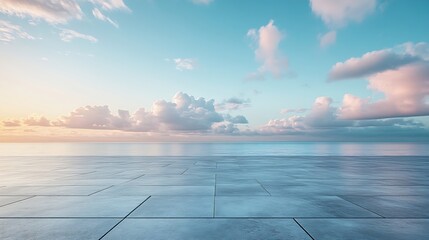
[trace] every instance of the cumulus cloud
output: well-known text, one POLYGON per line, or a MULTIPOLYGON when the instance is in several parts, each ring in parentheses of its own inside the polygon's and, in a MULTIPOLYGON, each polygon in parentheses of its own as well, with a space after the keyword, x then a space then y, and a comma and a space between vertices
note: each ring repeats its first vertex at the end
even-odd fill
POLYGON ((312 10, 314 14, 320 17, 325 24, 331 31, 328 32, 319 37, 320 47, 326 47, 335 43, 337 34, 336 30, 346 26, 350 22, 361 22, 365 17, 376 9, 377 0, 340 0, 342 1, 335 0, 310 0, 310 5, 312 10))
POLYGON ((19 38, 20 39, 27 39, 31 40, 35 39, 35 38, 23 30, 22 30, 20 26, 13 24, 7 21, 1 20, 0 21, 0 41, 6 42, 10 42, 19 38))
POLYGON ((90 35, 80 33, 73 30, 67 29, 62 29, 59 35, 62 41, 66 42, 70 42, 75 39, 81 39, 89 41, 93 43, 95 43, 99 40, 98 39, 90 35))
POLYGON ((380 100, 374 100, 367 98, 361 98, 348 93, 344 95, 343 102, 339 114, 341 118, 348 119, 370 119, 417 116, 429 115, 429 104, 428 100, 429 92, 429 68, 428 53, 429 45, 425 43, 406 43, 391 49, 386 49, 367 53, 359 58, 352 58, 346 61, 335 64, 332 68, 329 74, 329 79, 334 80, 338 80, 361 77, 366 77, 369 89, 383 94, 384 98, 380 100))
POLYGON ((363 20, 366 16, 375 10, 376 6, 376 0, 340 0, 342 1, 334 0, 310 0, 310 5, 313 13, 320 17, 327 26, 331 28, 338 28, 343 27, 350 22, 359 22, 363 20))
POLYGON ((221 103, 216 104, 216 109, 221 110, 219 111, 228 110, 238 110, 250 106, 250 99, 245 99, 234 97, 223 100, 221 103))
POLYGON ((98 8, 94 8, 92 11, 93 16, 98 19, 102 21, 108 22, 109 23, 114 26, 114 27, 119 28, 119 25, 114 21, 108 17, 103 14, 98 8))
POLYGON ((330 31, 320 36, 320 46, 324 48, 329 46, 330 45, 334 44, 336 40, 336 31, 330 31))
MULTIPOLYGON (((206 100, 203 98, 196 98, 187 94, 179 92, 173 97, 172 101, 160 100, 154 102, 150 110, 141 108, 132 115, 127 111, 123 110, 119 110, 117 114, 112 114, 107 106, 88 106, 79 108, 55 122, 55 125, 70 128, 93 129, 118 130, 124 131, 143 132, 214 132, 218 133, 222 125, 227 126, 232 125, 234 129, 235 124, 242 124, 247 123, 247 119, 242 115, 234 116, 226 115, 224 116, 216 111, 214 105, 214 100, 206 100)), ((231 126, 223 130, 230 129, 231 126)))
POLYGON ((215 0, 193 0, 191 1, 195 4, 204 5, 208 5, 214 1, 215 0))
POLYGON ((77 1, 73 0, 7 0, 2 0, 0 3, 0 12, 10 15, 14 15, 22 18, 27 17, 38 20, 40 19, 45 21, 49 23, 56 24, 60 23, 63 24, 73 19, 82 19, 83 13, 77 1))
POLYGON ((274 24, 273 19, 266 25, 261 27, 257 30, 253 29, 248 30, 247 36, 251 38, 257 42, 257 48, 255 51, 255 56, 257 61, 261 63, 261 65, 258 70, 258 71, 249 75, 249 79, 264 79, 265 74, 269 73, 275 78, 279 78, 283 77, 288 65, 286 57, 281 54, 279 50, 279 45, 284 36, 283 35, 274 24))

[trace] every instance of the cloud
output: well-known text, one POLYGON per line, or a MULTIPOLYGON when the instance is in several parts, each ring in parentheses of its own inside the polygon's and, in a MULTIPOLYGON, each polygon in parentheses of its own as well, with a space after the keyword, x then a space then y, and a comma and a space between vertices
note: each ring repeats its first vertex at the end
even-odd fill
POLYGON ((195 4, 204 5, 208 5, 214 1, 215 0, 190 0, 195 4))
POLYGON ((187 58, 177 58, 170 60, 171 59, 166 59, 166 61, 170 61, 174 62, 175 65, 177 70, 181 71, 188 70, 193 70, 196 68, 197 62, 195 59, 187 58))
POLYGON ((28 118, 23 121, 24 123, 25 124, 29 126, 51 126, 51 125, 50 121, 46 118, 45 117, 41 117, 38 119, 33 117, 29 117, 31 118, 28 118))
POLYGON ((238 110, 250 106, 250 99, 243 99, 235 97, 234 97, 223 100, 221 103, 217 104, 216 105, 216 109, 221 110, 219 111, 228 110, 238 110))
POLYGON ((20 26, 11 23, 3 20, 0 20, 0 41, 6 42, 10 42, 17 39, 18 38, 23 39, 27 39, 31 40, 35 39, 35 38, 26 32, 22 30, 20 26))
POLYGON ((365 17, 376 9, 377 1, 375 0, 310 0, 310 5, 312 10, 314 14, 320 17, 324 23, 331 31, 328 32, 319 37, 319 43, 322 48, 325 48, 335 43, 337 34, 336 30, 346 26, 350 22, 361 22, 365 17))
POLYGON ((10 121, 3 121, 3 126, 8 127, 17 127, 21 126, 21 121, 17 120, 14 120, 10 121))
POLYGON ((330 31, 320 36, 320 46, 323 48, 325 48, 335 43, 336 39, 336 31, 330 31))
POLYGON ((429 115, 429 104, 428 100, 429 92, 429 62, 423 62, 404 66, 397 69, 384 71, 376 74, 369 77, 369 88, 375 91, 383 93, 386 98, 376 101, 370 101, 370 99, 363 99, 347 93, 344 97, 341 109, 340 116, 346 119, 366 119, 389 118, 395 117, 422 116, 429 115))
POLYGON ((303 113, 309 110, 306 108, 289 109, 286 108, 287 109, 283 109, 279 112, 282 114, 297 113, 303 113))
POLYGON ((187 94, 179 92, 173 97, 172 101, 158 100, 153 103, 152 108, 148 110, 141 108, 132 115, 127 111, 123 110, 119 110, 117 115, 112 114, 107 106, 88 106, 79 108, 75 110, 68 115, 63 117, 54 123, 55 125, 70 128, 93 129, 116 130, 135 132, 208 132, 212 131, 217 132, 212 126, 220 127, 223 123, 225 125, 233 124, 231 125, 247 123, 247 119, 243 116, 223 116, 215 110, 214 104, 214 100, 206 100, 203 98, 196 98, 187 94))
POLYGON ((108 17, 103 14, 98 8, 94 8, 92 11, 92 13, 94 16, 96 18, 102 21, 108 22, 114 26, 114 27, 119 28, 119 25, 114 21, 108 17))
POLYGON ((369 89, 383 94, 385 98, 378 100, 374 100, 366 98, 361 98, 348 93, 344 95, 343 102, 339 112, 339 116, 344 119, 373 119, 429 115, 429 104, 428 100, 429 92, 429 61, 428 57, 429 45, 425 43, 405 43, 391 49, 386 49, 367 53, 359 58, 352 58, 344 62, 335 64, 332 68, 329 74, 329 79, 336 80, 363 77, 367 77, 369 89))
POLYGON ((313 13, 320 17, 326 25, 332 29, 337 29, 346 26, 350 22, 358 22, 362 21, 365 17, 376 9, 377 0, 340 0, 342 1, 334 0, 310 0, 310 5, 313 13))
POLYGON ((372 139, 393 141, 407 138, 416 140, 415 137, 428 140, 429 132, 424 124, 410 119, 400 119, 364 120, 342 119, 339 114, 342 109, 332 106, 332 99, 328 97, 318 97, 315 101, 312 107, 306 115, 296 115, 281 119, 273 119, 263 126, 253 132, 259 135, 277 136, 288 136, 294 139, 334 140, 357 140, 361 138, 367 141, 372 139))
POLYGON ((125 10, 130 11, 130 10, 123 1, 124 0, 89 0, 94 4, 100 6, 102 9, 107 10, 125 10))
POLYGON ((420 60, 420 58, 414 55, 405 52, 401 53, 397 53, 392 49, 383 49, 385 50, 380 50, 366 53, 362 56, 358 58, 351 58, 343 62, 339 62, 334 65, 330 71, 329 76, 329 80, 340 80, 345 79, 365 77, 369 75, 387 70, 392 70, 397 68, 408 64, 420 60))
POLYGON ((90 35, 83 34, 69 29, 62 29, 60 33, 59 34, 62 41, 66 42, 70 42, 75 39, 80 39, 87 40, 93 43, 95 43, 99 40, 98 39, 90 35))
POLYGON ((224 120, 234 124, 248 124, 248 121, 245 116, 241 115, 234 116, 234 117, 228 114, 227 114, 225 115, 224 116, 224 120))
POLYGON ((282 78, 288 65, 286 57, 281 54, 278 48, 280 43, 284 36, 277 28, 274 24, 272 19, 267 25, 260 27, 257 32, 256 29, 252 29, 248 30, 247 36, 251 38, 256 41, 258 46, 255 52, 255 56, 257 61, 262 63, 257 72, 250 74, 248 78, 251 79, 264 79, 264 74, 269 73, 275 78, 282 78))
POLYGON ((2 0, 0 3, 0 12, 10 15, 14 15, 22 18, 29 17, 33 19, 39 20, 40 19, 53 24, 57 24, 59 23, 64 24, 73 19, 82 19, 83 13, 77 1, 73 0, 48 0, 50 1, 42 0, 2 0))

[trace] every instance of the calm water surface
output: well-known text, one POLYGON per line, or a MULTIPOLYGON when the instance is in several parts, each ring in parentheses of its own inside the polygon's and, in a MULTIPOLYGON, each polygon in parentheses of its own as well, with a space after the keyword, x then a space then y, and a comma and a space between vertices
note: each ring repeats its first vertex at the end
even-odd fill
POLYGON ((252 142, 250 143, 0 143, 0 156, 429 156, 429 143, 348 143, 304 142, 300 143, 282 142, 252 142))

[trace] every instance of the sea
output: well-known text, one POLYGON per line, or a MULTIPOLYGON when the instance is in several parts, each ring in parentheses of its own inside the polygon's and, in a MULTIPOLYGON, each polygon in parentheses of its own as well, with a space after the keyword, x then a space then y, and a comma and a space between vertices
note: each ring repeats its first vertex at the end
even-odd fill
POLYGON ((122 143, 105 142, 101 143, 74 142, 72 143, 0 143, 0 156, 429 156, 429 143, 357 142, 260 142, 196 143, 122 143))

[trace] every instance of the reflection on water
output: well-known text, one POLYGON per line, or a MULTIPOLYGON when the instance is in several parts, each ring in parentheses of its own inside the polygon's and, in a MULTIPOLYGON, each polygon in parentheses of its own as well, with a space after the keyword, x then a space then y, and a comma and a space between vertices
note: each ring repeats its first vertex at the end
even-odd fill
POLYGON ((429 143, 337 143, 305 142, 301 143, 279 142, 250 142, 248 143, 0 143, 0 156, 330 156, 425 156, 429 156, 429 143))

